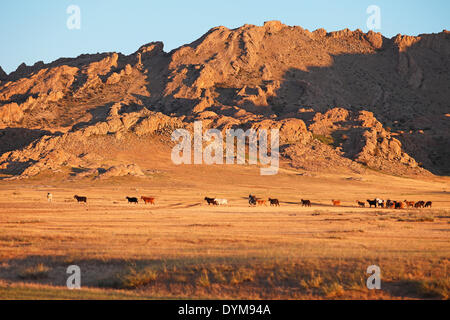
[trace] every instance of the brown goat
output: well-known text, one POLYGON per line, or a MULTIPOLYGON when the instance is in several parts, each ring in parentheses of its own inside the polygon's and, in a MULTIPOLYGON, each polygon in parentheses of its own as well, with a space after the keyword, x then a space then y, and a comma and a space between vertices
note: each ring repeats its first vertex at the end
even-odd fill
POLYGON ((155 198, 151 197, 149 197, 141 196, 141 199, 145 202, 143 203, 148 204, 155 205, 155 198))
POLYGON ((411 208, 413 208, 414 207, 415 203, 414 201, 410 201, 404 200, 405 203, 408 209, 411 208))
POLYGON ((260 206, 264 206, 262 205, 267 206, 267 201, 265 200, 256 200, 257 205, 260 206))
POLYGON ((341 206, 341 201, 339 200, 332 200, 333 206, 341 206))
POLYGON ((395 201, 395 209, 404 209, 406 208, 406 204, 403 202, 399 201, 395 201))

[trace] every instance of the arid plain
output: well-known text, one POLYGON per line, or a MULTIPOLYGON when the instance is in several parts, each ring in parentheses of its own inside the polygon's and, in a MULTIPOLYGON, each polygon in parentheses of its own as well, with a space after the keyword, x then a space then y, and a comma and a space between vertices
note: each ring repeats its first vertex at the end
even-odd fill
POLYGON ((43 176, 24 181, 1 182, 0 213, 0 297, 4 299, 27 298, 181 298, 360 299, 449 298, 450 218, 449 178, 410 179, 382 174, 374 171, 365 175, 317 174, 302 175, 299 171, 281 168, 277 176, 260 176, 257 166, 173 166, 167 162, 167 167, 149 179, 121 177, 104 182, 63 181, 56 176, 43 176), (376 197, 400 200, 433 200, 433 208, 404 210, 357 208, 356 200, 364 201, 376 197), (82 289, 73 291, 66 289, 66 268, 70 265, 80 265, 82 277, 82 289), (382 290, 368 290, 366 286, 366 268, 376 264, 381 268, 382 290), (247 197, 250 192, 262 198, 274 197, 280 199, 281 207, 249 207, 247 197), (156 196, 156 206, 127 204, 125 196, 156 196), (229 206, 209 206, 202 200, 206 196, 229 199, 229 206), (88 196, 88 205, 78 204, 73 198, 74 194, 88 196), (312 200, 312 208, 302 208, 299 204, 301 198, 312 200), (341 199, 342 207, 332 207, 331 199, 341 199), (53 201, 48 203, 46 197, 47 192, 53 193, 53 201))

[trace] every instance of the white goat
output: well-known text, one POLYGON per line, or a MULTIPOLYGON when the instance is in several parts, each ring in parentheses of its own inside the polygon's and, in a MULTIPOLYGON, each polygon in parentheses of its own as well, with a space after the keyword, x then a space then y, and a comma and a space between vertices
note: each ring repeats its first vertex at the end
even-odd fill
POLYGON ((216 199, 218 198, 214 199, 217 203, 219 205, 228 205, 228 200, 226 199, 216 199))

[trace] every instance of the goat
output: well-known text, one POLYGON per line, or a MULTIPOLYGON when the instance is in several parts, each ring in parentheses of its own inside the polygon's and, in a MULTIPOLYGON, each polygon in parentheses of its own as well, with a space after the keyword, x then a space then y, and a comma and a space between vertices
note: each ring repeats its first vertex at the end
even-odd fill
POLYGON ((228 205, 228 200, 226 199, 213 199, 216 201, 217 205, 228 205))
POLYGON ((373 205, 376 209, 377 207, 377 201, 376 199, 374 200, 367 200, 368 203, 370 207, 370 209, 373 205))
POLYGON ((301 203, 303 207, 311 207, 311 201, 309 200, 305 200, 301 199, 301 203))
POLYGON ((279 208, 280 204, 278 199, 273 199, 269 198, 268 201, 270 202, 270 206, 278 206, 279 208))
POLYGON ((267 206, 267 201, 265 200, 256 200, 257 205, 260 206, 264 206, 262 205, 267 206))
POLYGON ((141 198, 144 202, 146 204, 150 203, 151 205, 155 205, 155 198, 151 197, 149 197, 141 196, 141 198))
POLYGON ((404 200, 404 202, 409 210, 410 207, 411 208, 413 208, 415 204, 415 203, 414 201, 410 201, 404 200))
POLYGON ((364 208, 365 207, 365 203, 360 201, 356 201, 359 207, 364 208))
POLYGON ((404 202, 398 201, 394 201, 395 205, 395 209, 404 209, 406 206, 404 202))
POLYGON ((87 203, 87 197, 75 195, 74 197, 77 201, 78 203, 82 202, 87 203))
POLYGON ((249 195, 248 199, 250 207, 251 206, 256 206, 257 202, 256 197, 257 196, 249 195))
POLYGON ((394 208, 395 206, 394 202, 389 199, 386 201, 386 206, 384 207, 389 208, 394 208))
POLYGON ((333 206, 341 206, 341 201, 339 200, 332 200, 333 206))
POLYGON ((213 198, 211 198, 205 197, 204 200, 208 202, 206 203, 209 205, 218 205, 217 201, 213 198))
POLYGON ((379 199, 377 201, 378 207, 383 208, 385 207, 385 200, 379 199))
POLYGON ((425 202, 423 201, 420 201, 416 202, 416 203, 414 207, 417 208, 424 208, 425 204, 425 202))
POLYGON ((130 203, 138 204, 138 199, 135 197, 128 197, 127 195, 126 200, 127 198, 129 204, 130 203))

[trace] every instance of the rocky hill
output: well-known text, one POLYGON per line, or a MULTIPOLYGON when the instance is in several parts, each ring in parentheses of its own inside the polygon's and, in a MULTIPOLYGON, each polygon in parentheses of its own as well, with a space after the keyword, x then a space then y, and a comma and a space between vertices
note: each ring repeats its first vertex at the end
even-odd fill
POLYGON ((92 145, 92 138, 104 136, 119 141, 141 137, 167 144, 171 129, 182 127, 190 128, 195 120, 203 120, 205 128, 258 127, 279 127, 282 134, 282 155, 292 166, 309 170, 347 170, 361 172, 370 168, 396 174, 450 174, 450 87, 450 33, 446 31, 414 37, 399 35, 389 40, 378 33, 346 30, 330 32, 320 29, 313 32, 271 20, 262 26, 246 25, 232 30, 225 27, 213 28, 198 40, 166 53, 161 42, 150 43, 128 56, 117 53, 105 53, 60 59, 48 64, 38 62, 32 66, 20 65, 17 70, 8 75, 0 67, 0 172, 5 177, 30 177, 47 170, 58 170, 68 167, 84 176, 106 177, 121 175, 145 176, 138 164, 116 159, 113 155, 92 145))

